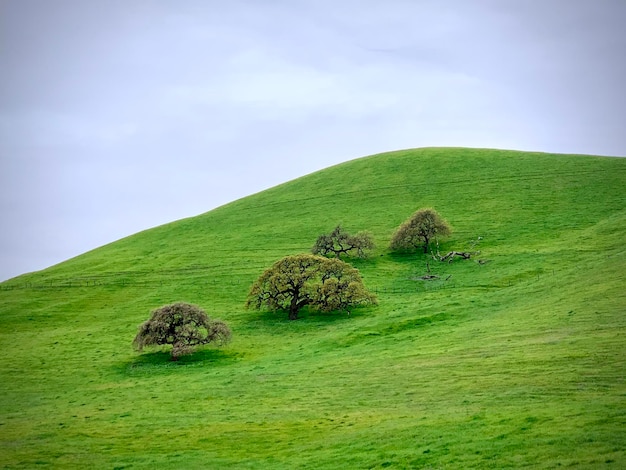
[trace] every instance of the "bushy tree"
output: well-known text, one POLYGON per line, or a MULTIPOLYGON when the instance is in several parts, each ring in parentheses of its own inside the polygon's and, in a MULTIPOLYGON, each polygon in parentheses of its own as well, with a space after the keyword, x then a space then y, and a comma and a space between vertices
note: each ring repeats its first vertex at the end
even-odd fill
POLYGON ((156 345, 172 345, 171 356, 173 360, 177 360, 179 356, 192 353, 197 346, 212 343, 223 345, 231 339, 231 331, 223 321, 210 319, 204 310, 197 306, 187 303, 180 302, 160 307, 152 311, 150 319, 140 325, 139 330, 134 340, 133 344, 138 351, 142 351, 145 346, 156 345))
POLYGON ((424 253, 428 253, 429 244, 433 238, 449 236, 451 233, 451 228, 447 221, 440 216, 433 208, 426 208, 417 211, 403 223, 398 228, 392 238, 390 245, 390 249, 396 251, 412 251, 422 247, 424 253))
POLYGON ((337 258, 341 258, 341 255, 356 251, 357 256, 362 257, 366 257, 366 251, 373 249, 375 246, 371 234, 365 231, 361 231, 354 235, 348 234, 339 224, 330 234, 323 234, 319 236, 312 249, 312 253, 326 256, 333 253, 337 258))
POLYGON ((351 306, 377 304, 376 297, 365 289, 358 270, 338 259, 306 254, 283 257, 264 272, 252 286, 248 295, 246 307, 258 309, 265 307, 273 311, 287 311, 290 320, 298 319, 298 312, 305 306, 315 310, 323 311, 344 310, 351 306))

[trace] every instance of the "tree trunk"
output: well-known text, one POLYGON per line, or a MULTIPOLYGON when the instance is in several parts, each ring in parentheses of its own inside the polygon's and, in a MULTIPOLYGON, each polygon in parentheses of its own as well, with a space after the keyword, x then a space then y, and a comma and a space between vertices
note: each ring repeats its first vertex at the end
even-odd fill
POLYGON ((429 244, 430 240, 429 236, 426 234, 421 234, 421 238, 422 237, 424 241, 423 248, 423 253, 426 254, 428 253, 429 244))
POLYGON ((289 320, 296 320, 298 317, 298 312, 299 308, 297 295, 295 293, 291 301, 290 305, 289 314, 289 320))

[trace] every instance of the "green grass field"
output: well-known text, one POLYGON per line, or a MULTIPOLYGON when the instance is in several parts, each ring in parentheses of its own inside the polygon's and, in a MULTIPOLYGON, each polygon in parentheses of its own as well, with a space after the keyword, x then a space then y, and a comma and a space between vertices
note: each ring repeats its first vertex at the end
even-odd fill
POLYGON ((136 234, 40 272, 25 275, 0 284, 0 468, 266 468, 270 469, 365 468, 626 468, 626 159, 473 149, 430 148, 395 152, 350 161, 234 202, 204 214, 136 234), (350 232, 370 230, 378 245, 370 259, 353 261, 381 305, 339 314, 302 313, 299 321, 289 322, 286 315, 244 310, 248 288, 264 269, 285 255, 308 252, 319 234, 330 231, 339 222, 350 232), (166 349, 134 353, 131 339, 153 308, 178 300, 196 303, 231 326, 234 340, 224 349, 207 348, 173 363, 166 349), (434 207, 455 229, 440 250, 469 250, 477 239, 484 265, 467 259, 429 265, 442 280, 414 280, 426 272, 426 255, 392 255, 386 248, 395 228, 419 207, 434 207))

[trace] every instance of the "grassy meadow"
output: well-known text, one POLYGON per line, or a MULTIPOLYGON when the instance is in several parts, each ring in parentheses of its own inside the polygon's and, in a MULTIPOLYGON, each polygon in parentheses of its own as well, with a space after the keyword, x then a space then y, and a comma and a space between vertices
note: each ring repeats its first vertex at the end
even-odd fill
POLYGON ((626 159, 462 148, 430 148, 394 152, 358 159, 317 172, 191 218, 144 231, 39 272, 23 275, 0 284, 0 468, 208 468, 212 469, 549 468, 626 468, 626 159), (285 313, 246 311, 244 305, 249 286, 267 267, 285 255, 308 252, 319 234, 331 231, 339 222, 350 232, 370 230, 378 246, 369 259, 350 260, 361 272, 365 285, 378 295, 379 305, 346 313, 316 314, 303 311, 300 320, 289 322, 285 313), (230 325, 234 340, 223 349, 207 348, 173 363, 166 348, 138 354, 130 346, 139 326, 157 306, 177 301, 193 302, 230 325), (422 254, 393 254, 386 248, 395 228, 418 208, 433 207, 453 225, 453 235, 441 243, 441 251, 481 250, 475 259, 429 264, 440 280, 422 281, 428 258, 422 254))

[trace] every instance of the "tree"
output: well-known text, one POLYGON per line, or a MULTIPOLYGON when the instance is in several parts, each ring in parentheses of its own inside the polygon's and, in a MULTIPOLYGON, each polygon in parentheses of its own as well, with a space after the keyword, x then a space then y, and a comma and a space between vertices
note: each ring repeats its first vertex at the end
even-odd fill
POLYGON ((428 253, 429 244, 433 238, 441 236, 449 236, 451 233, 451 228, 447 221, 440 216, 434 209, 428 208, 416 211, 412 216, 399 226, 392 238, 390 245, 390 249, 396 251, 412 251, 422 246, 424 253, 428 253))
POLYGON ((160 307, 152 311, 150 319, 140 325, 139 330, 134 340, 133 344, 138 351, 142 351, 145 346, 172 344, 171 357, 173 361, 177 360, 179 356, 192 353, 196 346, 213 343, 220 345, 226 344, 231 339, 231 331, 223 321, 210 319, 204 310, 197 306, 187 303, 180 302, 160 307))
POLYGON ((376 297, 365 289, 358 270, 338 259, 306 254, 283 257, 264 272, 252 286, 248 295, 246 307, 258 310, 265 306, 272 311, 287 311, 290 320, 296 320, 301 309, 306 306, 315 310, 324 311, 345 310, 349 307, 377 303, 376 297))
POLYGON ((319 236, 312 249, 312 253, 326 256, 332 253, 335 257, 340 258, 342 254, 348 254, 356 249, 357 255, 362 258, 366 256, 366 250, 370 250, 375 247, 372 237, 368 232, 362 231, 354 235, 351 235, 344 231, 340 225, 338 225, 330 234, 324 234, 319 236))

